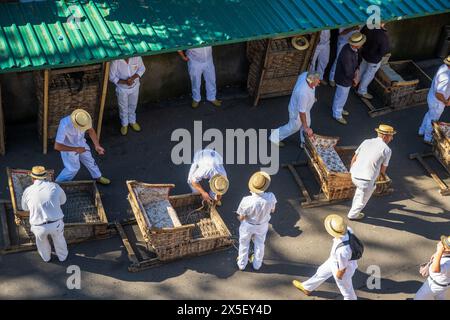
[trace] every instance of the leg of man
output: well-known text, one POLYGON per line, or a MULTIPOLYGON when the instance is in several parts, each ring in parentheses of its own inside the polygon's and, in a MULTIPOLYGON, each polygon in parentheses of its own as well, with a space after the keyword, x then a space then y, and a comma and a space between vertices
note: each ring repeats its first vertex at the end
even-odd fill
POLYGON ((352 206, 348 214, 348 218, 355 218, 359 215, 366 205, 374 191, 377 186, 371 181, 360 180, 352 178, 353 183, 355 184, 356 188, 355 194, 353 198, 352 206))
POLYGON ((137 86, 133 91, 129 93, 128 100, 128 116, 127 114, 129 124, 135 124, 136 122, 136 111, 138 102, 139 94, 139 86, 137 86))
POLYGON ((129 111, 128 113, 129 105, 129 95, 126 91, 116 88, 116 94, 118 102, 119 112, 121 122, 121 126, 125 127, 129 125, 128 117, 129 111))
POLYGON ((438 300, 449 300, 450 298, 449 292, 450 293, 449 287, 445 287, 447 288, 443 288, 437 292, 436 293, 435 299, 438 300))
POLYGON ((92 178, 95 180, 101 177, 102 175, 100 170, 94 159, 90 150, 87 150, 87 151, 81 154, 80 156, 80 160, 83 164, 88 170, 92 178))
POLYGON ((350 90, 351 87, 345 87, 338 85, 337 86, 333 102, 332 111, 333 109, 333 118, 338 119, 342 118, 342 112, 347 101, 350 90))
POLYGON ((331 259, 329 259, 323 263, 312 277, 303 283, 303 288, 311 292, 318 288, 321 284, 334 275, 332 273, 332 269, 331 265, 332 263, 331 259))
POLYGON ((330 71, 329 78, 330 81, 334 81, 335 74, 337 63, 338 58, 341 51, 345 44, 345 41, 338 39, 337 48, 336 58, 335 58, 334 62, 330 71))
POLYGON ((353 287, 352 278, 355 272, 355 268, 349 267, 348 267, 341 281, 336 276, 335 272, 334 271, 333 276, 340 291, 344 298, 344 300, 357 300, 357 297, 353 287))
POLYGON ((432 123, 439 120, 443 112, 445 107, 443 107, 437 104, 430 106, 429 113, 429 117, 427 122, 425 126, 424 136, 424 140, 430 142, 432 141, 433 135, 433 128, 432 123))
POLYGON ((51 246, 48 238, 49 232, 48 234, 47 227, 45 227, 49 225, 45 225, 41 226, 31 226, 31 230, 35 236, 35 238, 37 250, 43 260, 46 262, 50 261, 51 257, 51 246))
POLYGON ((414 300, 433 300, 435 299, 435 295, 431 289, 431 281, 433 281, 429 278, 427 278, 421 287, 417 292, 414 298, 414 300))
POLYGON ((267 222, 266 224, 258 226, 255 228, 254 237, 253 242, 254 240, 254 249, 255 249, 254 253, 253 268, 258 271, 261 267, 263 260, 265 248, 265 241, 269 226, 267 222))
POLYGON ((197 62, 193 62, 191 59, 189 62, 188 60, 188 69, 191 81, 192 93, 192 99, 197 102, 201 102, 201 84, 202 68, 202 64, 197 62))
POLYGON ((317 71, 320 75, 320 80, 323 80, 324 78, 325 71, 329 62, 330 56, 330 45, 329 43, 325 45, 322 45, 319 53, 318 60, 317 71))
POLYGON ((368 87, 373 80, 377 72, 381 66, 381 62, 377 64, 372 63, 368 63, 364 60, 363 60, 360 67, 360 71, 361 79, 358 91, 358 94, 362 95, 368 93, 368 87))
POLYGON ((79 155, 75 152, 69 152, 63 151, 59 153, 61 153, 61 157, 65 168, 63 169, 56 179, 56 182, 72 181, 78 172, 80 168, 80 159, 79 155))
POLYGON ((321 46, 317 45, 319 46, 317 46, 310 64, 308 72, 316 72, 317 68, 317 64, 320 52, 321 52, 321 46))
POLYGON ((63 220, 61 220, 52 224, 51 225, 51 229, 49 233, 52 238, 56 254, 61 262, 65 261, 68 255, 67 243, 66 242, 64 235, 64 224, 63 220))
POLYGON ((427 124, 429 121, 431 124, 430 115, 430 111, 428 110, 423 119, 421 126, 420 126, 418 134, 420 135, 424 135, 426 130, 427 124))
POLYGON ((300 130, 301 126, 301 123, 299 115, 295 117, 294 115, 290 115, 289 122, 283 126, 277 129, 279 133, 273 132, 271 135, 269 139, 274 143, 278 143, 283 140, 300 130))
POLYGON ((244 270, 248 262, 248 255, 252 233, 251 226, 252 228, 252 226, 244 221, 245 222, 241 222, 239 229, 239 246, 238 259, 237 264, 240 270, 244 270))
POLYGON ((216 100, 216 76, 215 67, 213 62, 212 60, 206 64, 203 71, 206 87, 207 99, 208 101, 212 101, 216 100))

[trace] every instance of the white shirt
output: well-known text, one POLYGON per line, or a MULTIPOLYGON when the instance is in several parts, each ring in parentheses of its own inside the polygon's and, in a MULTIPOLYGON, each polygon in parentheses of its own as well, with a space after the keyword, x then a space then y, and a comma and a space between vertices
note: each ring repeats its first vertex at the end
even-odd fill
POLYGON ((429 273, 432 279, 439 283, 444 285, 450 283, 450 256, 444 256, 441 258, 440 267, 440 273, 435 273, 431 271, 431 266, 429 269, 429 273))
POLYGON ((133 85, 129 86, 125 84, 119 84, 119 80, 126 80, 136 74, 142 77, 146 70, 145 66, 141 57, 139 56, 130 58, 129 59, 128 63, 123 59, 115 60, 111 62, 110 73, 109 78, 116 86, 118 88, 129 91, 135 88, 138 88, 140 84, 140 78, 135 79, 133 85))
POLYGON ((61 207, 66 201, 66 195, 62 188, 57 184, 52 182, 41 180, 35 180, 33 184, 25 189, 21 201, 22 209, 26 211, 30 211, 30 225, 39 225, 46 222, 60 220, 64 217, 61 207))
POLYGON ((246 217, 245 221, 251 224, 258 225, 264 224, 270 221, 272 211, 274 210, 277 202, 275 195, 271 192, 258 194, 252 192, 252 196, 247 196, 242 199, 238 208, 237 213, 238 214, 246 217))
POLYGON ((223 166, 223 159, 221 155, 217 152, 213 150, 209 149, 205 149, 197 152, 194 156, 193 163, 192 163, 188 177, 188 184, 192 185, 193 182, 198 183, 204 179, 209 180, 215 175, 218 174, 222 175, 226 177, 227 175, 223 166))
POLYGON ((186 56, 192 61, 201 63, 205 63, 209 62, 213 60, 212 52, 212 48, 211 46, 207 46, 207 47, 188 49, 186 52, 186 56))
MULTIPOLYGON (((349 240, 349 236, 348 231, 344 236, 338 239, 334 237, 332 248, 330 254, 330 258, 333 264, 333 267, 337 269, 334 270, 341 270, 345 269, 349 267, 357 268, 357 260, 351 260, 352 252, 350 245, 344 245, 337 249, 336 248, 343 242, 349 240)), ((346 229, 352 233, 354 231, 349 227, 346 229)))
POLYGON ((306 81, 307 77, 307 72, 303 72, 299 77, 293 91, 289 104, 289 112, 293 115, 291 116, 297 115, 301 112, 310 114, 309 113, 313 106, 316 100, 315 95, 315 88, 311 88, 306 81))
POLYGON ((379 137, 371 139, 368 139, 363 142, 355 152, 357 156, 357 158, 350 170, 350 172, 353 178, 372 181, 375 182, 378 177, 380 173, 381 165, 388 166, 391 157, 392 151, 384 141, 379 137))
POLYGON ((61 119, 57 132, 56 137, 56 142, 70 147, 83 147, 88 148, 85 137, 85 132, 82 131, 74 127, 70 116, 66 116, 65 118, 61 119))
POLYGON ((330 30, 322 30, 320 34, 320 39, 318 45, 318 46, 327 45, 330 43, 331 34, 330 30))
POLYGON ((428 97, 428 101, 430 105, 438 104, 441 108, 446 107, 443 103, 436 98, 436 93, 440 93, 444 95, 445 99, 448 99, 450 95, 450 71, 449 67, 444 63, 439 69, 432 82, 429 92, 428 97))

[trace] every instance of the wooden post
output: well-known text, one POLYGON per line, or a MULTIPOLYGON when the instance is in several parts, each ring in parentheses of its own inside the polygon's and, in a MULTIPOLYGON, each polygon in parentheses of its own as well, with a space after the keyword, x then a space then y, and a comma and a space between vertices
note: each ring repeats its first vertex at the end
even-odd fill
POLYGON ((100 106, 98 122, 97 127, 97 135, 100 142, 101 131, 102 127, 103 116, 106 99, 107 90, 109 77, 110 64, 109 60, 108 62, 104 63, 104 70, 103 75, 104 75, 103 79, 102 88, 102 93, 100 102, 100 106))
POLYGON ((3 112, 2 105, 2 101, 1 86, 0 88, 0 155, 4 155, 6 153, 5 144, 5 126, 3 112))
POLYGON ((43 154, 47 154, 48 134, 48 121, 49 91, 49 71, 47 68, 44 72, 44 97, 43 102, 44 106, 43 123, 43 154))

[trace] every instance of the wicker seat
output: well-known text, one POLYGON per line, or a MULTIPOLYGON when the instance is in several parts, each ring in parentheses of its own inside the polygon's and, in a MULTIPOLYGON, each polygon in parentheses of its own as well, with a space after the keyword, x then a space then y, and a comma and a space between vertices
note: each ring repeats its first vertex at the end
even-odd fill
POLYGON ((450 123, 440 122, 435 122, 433 125, 434 133, 433 131, 434 141, 434 145, 433 150, 435 154, 444 166, 450 173, 450 123))

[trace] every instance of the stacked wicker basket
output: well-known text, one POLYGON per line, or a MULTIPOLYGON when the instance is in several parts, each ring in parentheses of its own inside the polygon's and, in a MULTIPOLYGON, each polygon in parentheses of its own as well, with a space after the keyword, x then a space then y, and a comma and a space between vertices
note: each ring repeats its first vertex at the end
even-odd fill
POLYGON ((435 155, 450 173, 450 123, 439 122, 435 122, 433 125, 434 130, 433 134, 434 138, 434 145, 433 150, 435 155))

